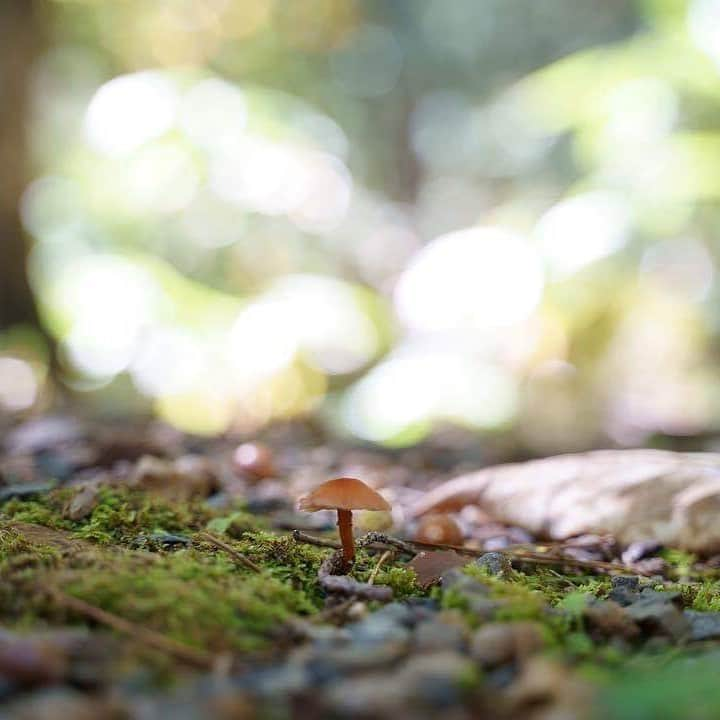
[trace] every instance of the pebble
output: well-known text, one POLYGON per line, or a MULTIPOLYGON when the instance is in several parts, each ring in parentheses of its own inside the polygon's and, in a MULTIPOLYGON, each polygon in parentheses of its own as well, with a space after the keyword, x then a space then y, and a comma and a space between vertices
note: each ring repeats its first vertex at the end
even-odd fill
POLYGON ((456 651, 463 651, 466 645, 466 633, 464 627, 457 622, 448 622, 441 618, 423 620, 416 626, 414 636, 414 649, 419 652, 456 651))
POLYGON ((27 482, 29 483, 14 484, 0 488, 0 503, 5 502, 11 499, 28 499, 48 492, 56 486, 56 482, 27 482))
POLYGON ((674 603, 672 599, 660 598, 655 595, 673 595, 673 593, 659 593, 645 597, 643 592, 638 600, 627 606, 626 611, 629 616, 645 631, 652 634, 656 633, 670 637, 676 642, 681 640, 690 634, 691 628, 690 623, 684 614, 674 603))
POLYGON ((583 614, 591 629, 597 631, 603 636, 612 637, 617 636, 628 639, 636 637, 640 631, 636 622, 630 617, 625 608, 611 600, 601 600, 593 598, 585 608, 583 614))
POLYGON ((471 661, 458 653, 446 651, 415 656, 409 659, 392 673, 375 673, 356 678, 349 678, 333 685, 326 694, 326 703, 330 711, 341 717, 364 717, 393 716, 405 718, 417 718, 434 717, 430 712, 451 707, 461 699, 463 679, 473 676, 475 670, 471 661))
POLYGON ((475 561, 475 565, 494 575, 506 578, 510 576, 512 572, 512 567, 510 562, 504 554, 499 552, 487 552, 475 561))
POLYGON ((621 555, 622 562, 629 565, 655 554, 662 548, 662 544, 656 541, 650 540, 638 541, 631 543, 621 555))
POLYGON ((90 515, 98 503, 99 499, 99 487, 95 484, 88 484, 80 487, 78 491, 69 502, 63 514, 67 518, 74 521, 78 521, 90 515))
POLYGON ((529 621, 509 623, 489 623, 482 626, 475 632, 471 640, 470 651, 471 656, 484 667, 491 668, 524 659, 544 646, 544 641, 542 628, 539 624, 529 621))
POLYGON ((6 706, 7 715, 2 715, 13 720, 58 720, 64 718, 72 718, 72 720, 126 720, 129 716, 126 708, 122 707, 118 702, 86 696, 76 691, 63 688, 58 688, 36 693, 6 706))
POLYGON ((635 576, 614 576, 611 580, 612 587, 610 592, 608 598, 622 606, 626 606, 631 604, 637 596, 639 589, 639 577, 635 576))
POLYGON ((174 462, 145 454, 136 463, 130 473, 127 486, 148 491, 172 501, 185 501, 193 497, 208 497, 217 487, 217 481, 209 466, 208 461, 200 456, 185 455, 174 462))
POLYGON ((716 612, 702 612, 690 610, 685 610, 684 615, 690 626, 690 639, 696 641, 715 639, 720 638, 720 613, 716 612))

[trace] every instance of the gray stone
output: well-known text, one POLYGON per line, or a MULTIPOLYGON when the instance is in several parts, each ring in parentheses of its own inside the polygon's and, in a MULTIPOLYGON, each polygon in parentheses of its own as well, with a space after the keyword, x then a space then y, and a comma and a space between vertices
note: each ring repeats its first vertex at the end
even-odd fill
POLYGON ((544 643, 542 628, 539 624, 528 621, 509 623, 489 623, 479 628, 472 637, 470 652, 472 658, 486 668, 491 668, 525 658, 543 647, 544 643))
POLYGON ((716 612, 702 612, 690 610, 685 610, 684 615, 690 625, 690 639, 696 641, 715 639, 720 638, 720 613, 716 612))
POLYGON ((56 482, 30 482, 26 483, 14 484, 0 488, 0 504, 14 498, 21 499, 28 499, 48 492, 56 486, 56 482))
POLYGON ((400 624, 408 627, 414 625, 416 621, 416 612, 407 604, 399 602, 391 602, 373 613, 366 619, 373 618, 373 622, 379 619, 385 620, 386 619, 396 624, 400 624))
POLYGON ((464 573, 458 568, 453 568, 445 573, 441 580, 442 590, 453 589, 463 592, 472 592, 473 594, 488 595, 489 589, 487 585, 475 579, 464 573))
POLYGON ((428 712, 442 708, 450 708, 461 699, 463 682, 475 672, 473 662, 457 653, 448 651, 414 656, 392 673, 375 673, 357 678, 350 678, 334 684, 328 691, 326 697, 327 708, 343 717, 372 717, 396 715, 403 717, 428 717, 428 712))
MULTIPOLYGON (((640 599, 626 607, 627 614, 646 632, 668 636, 676 642, 683 639, 689 635, 691 628, 690 623, 681 610, 671 601, 666 598, 658 598, 651 595, 640 599)), ((662 593, 667 596, 671 593, 662 593)))
POLYGON ((414 642, 414 648, 419 651, 427 652, 448 651, 462 651, 465 645, 465 631, 459 624, 446 622, 439 619, 430 619, 421 622, 415 627, 414 642))
POLYGON ((504 554, 499 552, 489 552, 478 558, 475 564, 490 574, 503 577, 509 577, 512 572, 512 567, 510 562, 504 554))

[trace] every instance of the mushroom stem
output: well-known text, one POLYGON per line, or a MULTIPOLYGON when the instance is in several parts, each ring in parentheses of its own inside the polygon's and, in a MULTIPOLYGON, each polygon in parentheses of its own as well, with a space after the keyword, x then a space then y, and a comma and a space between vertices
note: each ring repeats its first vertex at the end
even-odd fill
POLYGON ((337 524, 343 552, 343 558, 345 563, 349 565, 353 563, 355 554, 354 542, 352 530, 352 510, 338 509, 338 520, 337 524))

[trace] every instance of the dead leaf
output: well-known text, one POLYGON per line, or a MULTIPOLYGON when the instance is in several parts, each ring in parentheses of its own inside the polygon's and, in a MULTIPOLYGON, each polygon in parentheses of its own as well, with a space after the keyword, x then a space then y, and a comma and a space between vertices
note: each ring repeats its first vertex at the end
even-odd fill
POLYGON ((409 565, 416 573, 418 585, 422 588, 426 588, 434 584, 439 581, 444 573, 453 568, 463 566, 472 561, 472 558, 464 557, 451 550, 450 551, 422 552, 415 556, 409 565))
POLYGON ((610 534, 624 544, 648 540, 701 553, 717 552, 720 548, 720 453, 683 453, 655 450, 604 450, 491 467, 448 481, 425 495, 411 510, 414 517, 433 512, 456 511, 467 505, 478 505, 496 519, 509 524, 525 527, 539 537, 562 539, 586 533, 610 534))

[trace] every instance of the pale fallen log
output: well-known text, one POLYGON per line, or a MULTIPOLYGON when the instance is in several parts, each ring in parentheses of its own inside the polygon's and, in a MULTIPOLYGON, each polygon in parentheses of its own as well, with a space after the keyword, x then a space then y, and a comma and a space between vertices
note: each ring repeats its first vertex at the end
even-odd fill
POLYGON ((485 468, 448 481, 427 493, 410 511, 416 517, 430 512, 456 511, 467 505, 475 504, 500 521, 524 527, 538 536, 557 540, 585 533, 612 534, 624 545, 639 540, 653 539, 667 545, 706 554, 720 551, 720 453, 681 453, 657 450, 603 450, 485 468))

